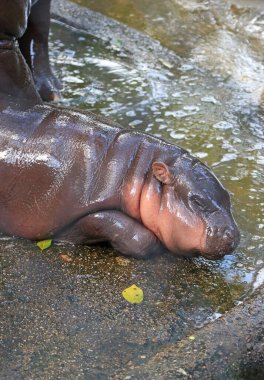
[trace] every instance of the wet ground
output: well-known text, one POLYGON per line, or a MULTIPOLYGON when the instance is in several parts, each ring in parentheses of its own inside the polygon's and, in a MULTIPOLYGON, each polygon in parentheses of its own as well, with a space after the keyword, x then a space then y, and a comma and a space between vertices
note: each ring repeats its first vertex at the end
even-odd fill
MULTIPOLYGON (((1 240, 0 245, 0 263, 3 274, 0 285, 1 335, 0 378, 8 379, 57 378, 103 379, 115 375, 124 378, 136 375, 135 366, 155 371, 151 359, 169 345, 173 346, 234 307, 262 286, 264 279, 264 200, 263 180, 264 176, 263 93, 264 68, 263 64, 264 18, 260 2, 252 0, 253 8, 240 7, 238 0, 233 3, 213 1, 169 1, 157 2, 150 7, 148 1, 113 1, 109 7, 104 2, 82 1, 84 5, 91 6, 138 29, 138 32, 98 15, 72 8, 67 9, 68 3, 55 0, 54 16, 91 33, 81 32, 56 22, 52 23, 51 58, 56 71, 64 84, 64 103, 101 113, 124 125, 151 133, 183 146, 209 164, 231 192, 234 212, 242 233, 241 245, 234 254, 219 262, 213 263, 202 260, 180 260, 167 255, 144 261, 122 258, 108 248, 57 246, 41 253, 33 243, 15 239, 1 240), (130 305, 121 296, 122 290, 134 283, 141 287, 146 296, 140 305, 130 305)), ((176 378, 175 372, 172 376, 161 371, 159 378, 176 378)), ((262 326, 253 323, 248 335, 256 328, 263 332, 262 326)), ((188 375, 178 371, 179 378, 193 375, 180 366, 188 375)), ((263 342, 263 334, 257 336, 253 343, 263 342)), ((208 371, 204 378, 215 378, 208 371)), ((232 375, 242 379, 236 370, 232 375)))

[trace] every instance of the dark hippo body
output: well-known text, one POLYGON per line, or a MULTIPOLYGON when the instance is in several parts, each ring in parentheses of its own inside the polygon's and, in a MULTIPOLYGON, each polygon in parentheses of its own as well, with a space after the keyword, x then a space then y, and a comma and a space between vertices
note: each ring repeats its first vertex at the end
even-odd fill
POLYGON ((50 238, 88 244, 107 241, 123 254, 144 257, 165 247, 174 253, 189 256, 200 254, 211 259, 217 259, 234 250, 239 240, 239 233, 231 213, 229 195, 208 168, 181 148, 146 134, 124 129, 109 121, 86 113, 43 105, 41 98, 53 101, 58 95, 58 85, 49 67, 48 52, 49 10, 50 0, 2 0, 0 18, 0 232, 35 240, 50 238))
POLYGON ((229 195, 209 169, 198 160, 189 155, 184 149, 149 135, 131 130, 126 130, 115 124, 91 114, 51 106, 39 105, 19 110, 14 105, 2 106, 0 124, 0 232, 35 240, 50 238, 77 243, 94 243, 106 241, 123 254, 144 257, 164 247, 175 253, 190 256, 199 254, 211 259, 217 259, 232 251, 237 246, 239 239, 239 232, 231 214, 229 195))

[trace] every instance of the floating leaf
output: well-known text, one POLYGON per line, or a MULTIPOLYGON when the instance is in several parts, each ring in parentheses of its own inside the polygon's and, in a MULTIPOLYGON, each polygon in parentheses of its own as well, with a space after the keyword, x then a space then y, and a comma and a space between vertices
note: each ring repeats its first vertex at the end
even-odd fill
POLYGON ((133 285, 127 288, 122 292, 122 296, 129 302, 133 304, 135 304, 139 303, 143 301, 143 292, 140 288, 133 284, 133 285))
POLYGON ((50 239, 48 240, 46 240, 38 241, 36 244, 41 250, 42 251, 49 248, 52 244, 52 240, 50 239))

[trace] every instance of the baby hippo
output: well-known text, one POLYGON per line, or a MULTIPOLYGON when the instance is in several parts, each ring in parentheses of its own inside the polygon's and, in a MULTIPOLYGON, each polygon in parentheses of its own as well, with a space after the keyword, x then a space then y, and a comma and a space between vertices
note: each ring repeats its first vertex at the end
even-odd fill
POLYGON ((50 239, 85 244, 108 242, 122 254, 142 258, 161 251, 165 248, 175 254, 190 257, 200 255, 210 259, 221 259, 224 255, 229 254, 238 246, 240 234, 232 215, 229 194, 212 173, 209 168, 180 147, 144 133, 124 129, 108 120, 89 113, 42 104, 27 107, 22 110, 9 103, 5 106, 2 102, 0 124, 0 232, 34 240, 50 239))

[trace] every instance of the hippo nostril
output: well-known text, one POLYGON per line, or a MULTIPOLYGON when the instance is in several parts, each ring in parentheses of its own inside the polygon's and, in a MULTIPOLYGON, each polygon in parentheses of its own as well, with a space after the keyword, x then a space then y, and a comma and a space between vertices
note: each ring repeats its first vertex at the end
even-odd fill
POLYGON ((240 235, 238 230, 235 225, 228 226, 207 226, 206 233, 207 231, 207 237, 204 251, 203 251, 202 255, 207 258, 212 259, 221 259, 226 255, 232 253, 239 243, 240 239, 240 235))
POLYGON ((223 238, 230 241, 234 239, 234 235, 233 235, 232 231, 228 230, 226 230, 223 235, 223 238))
POLYGON ((212 228, 210 227, 208 227, 207 230, 207 235, 210 237, 212 237, 214 233, 212 228))

